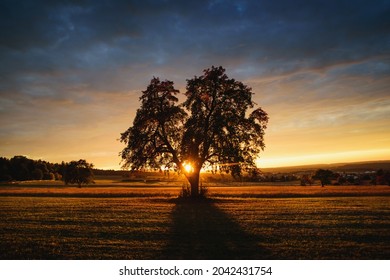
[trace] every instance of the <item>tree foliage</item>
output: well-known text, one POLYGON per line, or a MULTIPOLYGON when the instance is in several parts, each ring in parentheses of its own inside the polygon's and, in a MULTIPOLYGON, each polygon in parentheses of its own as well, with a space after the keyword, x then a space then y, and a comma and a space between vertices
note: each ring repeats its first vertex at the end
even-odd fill
POLYGON ((78 161, 72 161, 68 163, 64 164, 63 171, 63 176, 62 178, 65 184, 77 184, 80 188, 83 183, 87 185, 95 182, 93 181, 94 175, 92 170, 93 166, 94 165, 89 163, 84 160, 85 159, 81 159, 78 161))
POLYGON ((121 153, 123 160, 125 158, 124 167, 130 167, 135 170, 144 166, 158 168, 162 165, 170 166, 173 162, 179 166, 179 152, 181 136, 183 129, 183 124, 187 116, 186 112, 179 106, 176 105, 179 99, 175 96, 179 91, 174 88, 173 82, 167 81, 161 81, 157 78, 153 78, 150 84, 145 91, 143 91, 140 99, 142 107, 138 109, 132 126, 125 132, 121 136, 121 141, 125 142, 127 146, 121 153))
POLYGON ((176 96, 179 92, 174 86, 173 82, 168 80, 162 81, 158 78, 153 78, 149 85, 140 98, 141 105, 137 112, 132 126, 122 134, 120 140, 127 145, 122 151, 123 166, 134 170, 144 167, 174 167, 183 172, 191 184, 191 196, 197 196, 199 192, 199 174, 202 166, 218 164, 220 168, 236 176, 240 175, 243 167, 255 167, 254 161, 260 151, 264 149, 264 133, 268 120, 268 114, 260 108, 253 109, 255 104, 252 100, 253 93, 251 88, 236 80, 228 78, 223 67, 214 67, 204 70, 203 75, 187 80, 186 92, 184 93, 186 100, 180 105, 176 96), (192 164, 191 173, 185 170, 185 164, 192 164), (254 110, 248 112, 249 108, 254 110))
POLYGON ((91 164, 82 159, 76 161, 72 161, 68 163, 63 162, 60 164, 47 162, 42 160, 33 160, 23 156, 14 156, 13 158, 9 159, 0 156, 0 181, 9 181, 44 180, 63 180, 67 184, 77 184, 79 185, 93 183, 93 164, 91 164))
POLYGON ((28 158, 24 156, 15 156, 9 159, 2 157, 0 159, 0 181, 10 181, 14 180, 18 181, 35 180, 54 180, 59 171, 59 165, 50 163, 42 160, 33 160, 28 158))
POLYGON ((318 169, 315 173, 314 178, 320 180, 322 188, 323 187, 327 184, 330 184, 331 182, 331 177, 335 174, 330 170, 318 169))

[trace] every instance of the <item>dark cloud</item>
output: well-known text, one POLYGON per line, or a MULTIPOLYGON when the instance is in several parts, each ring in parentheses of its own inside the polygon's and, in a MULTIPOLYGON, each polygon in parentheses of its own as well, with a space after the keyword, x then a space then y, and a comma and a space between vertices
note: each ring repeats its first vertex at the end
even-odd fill
MULTIPOLYGON (((2 62, 0 69, 2 92, 7 91, 17 92, 46 80, 48 88, 54 92, 59 88, 68 88, 74 85, 109 91, 123 90, 130 84, 125 80, 132 79, 133 87, 142 85, 139 79, 148 80, 151 75, 158 74, 176 76, 190 67, 196 72, 213 64, 221 64, 236 71, 243 78, 247 75, 276 76, 296 72, 301 70, 320 69, 339 64, 363 61, 369 58, 390 55, 390 6, 389 1, 336 1, 139 1, 43 1, 2 1, 0 9, 0 58, 2 62)), ((181 77, 182 82, 188 77, 181 77)))
POLYGON ((204 68, 215 62, 231 64, 258 64, 264 74, 268 75, 305 68, 321 67, 344 61, 354 61, 377 55, 389 55, 390 44, 389 33, 390 28, 388 16, 389 11, 389 1, 379 1, 374 4, 368 1, 263 1, 76 1, 12 1, 5 1, 1 8, 1 56, 8 62, 2 66, 2 70, 7 69, 9 73, 23 71, 54 71, 60 69, 70 70, 95 71, 114 70, 136 64, 147 64, 150 68, 173 64, 177 67, 183 67, 191 63, 204 68))
MULTIPOLYGON (((104 118, 100 111, 115 114, 115 106, 125 107, 126 93, 143 90, 153 75, 174 80, 178 87, 183 88, 186 80, 194 75, 200 75, 202 70, 213 65, 222 65, 237 79, 253 82, 253 87, 270 95, 258 95, 270 106, 284 100, 313 102, 317 98, 345 100, 360 91, 371 92, 367 96, 382 97, 388 88, 390 45, 390 1, 337 0, 333 1, 296 0, 262 1, 239 0, 235 1, 191 1, 171 0, 115 1, 97 0, 51 1, 47 0, 25 1, 0 1, 0 113, 2 117, 2 135, 12 134, 15 130, 14 120, 28 120, 24 112, 37 122, 49 119, 48 126, 74 121, 79 110, 87 110, 91 117, 84 122, 93 122, 93 118, 104 118), (357 79, 365 77, 377 81, 378 86, 363 87, 361 82, 354 84, 349 81, 353 78, 357 79), (306 92, 297 100, 293 95, 300 90, 306 92), (45 106, 51 106, 49 112, 41 112, 45 106), (342 84, 349 89, 343 92, 339 90, 342 84)), ((130 108, 136 108, 138 100, 135 95, 128 94, 130 108)))

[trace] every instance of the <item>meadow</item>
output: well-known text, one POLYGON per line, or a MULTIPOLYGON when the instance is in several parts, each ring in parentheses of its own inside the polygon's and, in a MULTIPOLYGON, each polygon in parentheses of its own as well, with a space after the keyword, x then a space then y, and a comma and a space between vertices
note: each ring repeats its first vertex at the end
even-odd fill
POLYGON ((174 182, 124 182, 112 180, 100 180, 96 185, 80 188, 62 185, 56 182, 33 182, 0 186, 0 259, 310 259, 390 259, 390 186, 329 186, 322 188, 318 186, 261 186, 254 184, 209 184, 209 199, 202 201, 190 202, 177 199, 181 186, 174 182))

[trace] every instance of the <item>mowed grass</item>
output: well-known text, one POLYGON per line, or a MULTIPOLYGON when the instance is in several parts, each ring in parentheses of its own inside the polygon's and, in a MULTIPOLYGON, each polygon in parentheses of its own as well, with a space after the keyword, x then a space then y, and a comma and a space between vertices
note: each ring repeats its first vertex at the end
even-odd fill
POLYGON ((366 187, 261 187, 251 186, 210 188, 210 199, 200 202, 185 202, 175 199, 181 187, 128 186, 124 185, 116 186, 104 185, 86 188, 20 185, 16 186, 4 186, 0 188, 0 259, 7 259, 390 259, 390 188, 386 186, 366 187))
POLYGON ((153 258, 157 249, 162 247, 168 238, 169 230, 169 218, 173 205, 164 201, 150 200, 142 198, 77 198, 37 197, 1 197, 0 201, 1 209, 0 234, 1 238, 0 243, 1 250, 0 255, 2 259, 146 259, 153 258))
POLYGON ((238 201, 218 203, 219 210, 229 214, 237 223, 241 225, 243 230, 256 238, 258 245, 267 249, 272 259, 389 259, 390 255, 390 197, 320 197, 316 198, 253 199, 245 199, 238 201))

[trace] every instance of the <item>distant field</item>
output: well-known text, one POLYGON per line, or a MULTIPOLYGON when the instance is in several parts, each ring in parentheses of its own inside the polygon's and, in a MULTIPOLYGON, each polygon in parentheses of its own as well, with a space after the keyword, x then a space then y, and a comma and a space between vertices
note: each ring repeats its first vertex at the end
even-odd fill
POLYGON ((7 259, 390 259, 390 186, 311 187, 285 186, 215 186, 209 188, 210 199, 203 202, 182 202, 176 198, 181 186, 173 184, 167 187, 156 184, 117 184, 107 181, 92 187, 79 188, 45 183, 30 183, 0 186, 0 259, 7 259))

